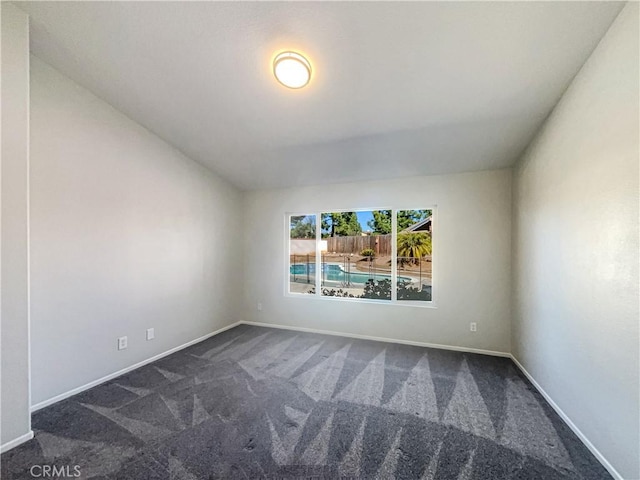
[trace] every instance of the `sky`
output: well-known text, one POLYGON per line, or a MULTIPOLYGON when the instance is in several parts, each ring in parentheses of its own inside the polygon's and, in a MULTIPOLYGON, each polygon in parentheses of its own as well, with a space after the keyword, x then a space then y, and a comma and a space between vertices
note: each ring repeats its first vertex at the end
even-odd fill
POLYGON ((359 221, 363 231, 370 231, 371 229, 367 224, 367 222, 373 219, 373 215, 372 215, 371 211, 362 211, 360 212, 356 212, 357 217, 359 221))
POLYGON ((367 224, 367 222, 373 219, 373 216, 371 211, 357 211, 356 214, 361 226, 363 231, 371 231, 371 229, 367 224))
POLYGON ((359 221, 363 231, 367 231, 372 229, 367 225, 367 222, 373 219, 373 214, 369 211, 365 211, 367 212, 356 212, 359 221))

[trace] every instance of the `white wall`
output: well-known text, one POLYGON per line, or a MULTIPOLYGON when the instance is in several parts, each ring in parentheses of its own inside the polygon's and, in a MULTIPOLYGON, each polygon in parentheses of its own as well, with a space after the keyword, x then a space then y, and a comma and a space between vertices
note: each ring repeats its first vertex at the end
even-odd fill
POLYGON ((1 1, 2 65, 2 132, 1 237, 1 274, 2 278, 1 301, 1 413, 1 444, 7 448, 7 443, 30 435, 29 394, 29 369, 28 254, 28 178, 29 160, 28 156, 29 112, 29 48, 27 15, 12 5, 1 1))
POLYGON ((639 479, 639 321, 638 164, 639 158, 638 3, 627 5, 576 78, 514 171, 514 307, 513 344, 514 354, 563 411, 624 478, 639 479))
POLYGON ((242 280, 239 241, 241 229, 242 195, 236 190, 40 60, 32 56, 31 81, 31 215, 32 385, 34 405, 237 321, 242 280), (126 334, 129 340, 128 350, 116 350, 116 338, 126 334), (156 340, 145 341, 145 330, 154 326, 156 340))
POLYGON ((242 319, 246 320, 347 333, 506 352, 510 352, 510 282, 511 170, 494 171, 444 176, 435 176, 386 181, 248 192, 245 201, 246 225, 252 225, 245 232, 245 298, 242 319), (306 296, 295 298, 284 295, 287 274, 285 212, 301 213, 351 208, 427 208, 436 204, 438 219, 434 240, 435 294, 437 298, 437 308, 429 308, 361 303, 347 300, 319 299, 306 296), (260 232, 263 240, 259 248, 255 248, 255 232, 260 232), (478 331, 472 334, 468 328, 471 321, 478 322, 478 331), (257 312, 257 302, 262 302, 263 311, 257 312))

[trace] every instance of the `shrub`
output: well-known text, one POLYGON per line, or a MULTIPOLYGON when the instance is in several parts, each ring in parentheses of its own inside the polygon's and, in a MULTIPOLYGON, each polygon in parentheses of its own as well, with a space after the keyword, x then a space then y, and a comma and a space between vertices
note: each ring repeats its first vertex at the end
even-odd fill
MULTIPOLYGON (((360 298, 389 300, 391 297, 391 281, 387 279, 377 281, 371 280, 365 285, 365 288, 363 294, 360 298)), ((424 286, 421 290, 415 287, 410 286, 409 282, 404 282, 398 282, 397 300, 412 300, 431 301, 431 287, 424 286)))
MULTIPOLYGON (((351 298, 359 298, 370 299, 387 300, 391 300, 391 280, 387 279, 377 281, 375 280, 369 280, 365 285, 364 291, 362 295, 356 296, 342 289, 322 288, 322 295, 327 296, 351 298)), ((421 290, 412 286, 407 282, 398 282, 397 300, 412 300, 431 301, 431 287, 424 286, 421 290)), ((315 294, 315 288, 311 288, 307 293, 315 294)))
MULTIPOLYGON (((336 289, 323 288, 321 291, 323 296, 341 297, 350 298, 359 298, 354 295, 344 290, 340 289, 336 290, 336 289)), ((315 294, 316 290, 313 286, 307 293, 311 294, 315 294)))
POLYGON ((407 282, 399 282, 398 285, 397 300, 412 300, 431 301, 432 299, 431 287, 423 286, 421 290, 415 287, 411 287, 407 282))
POLYGON ((363 294, 360 298, 372 299, 376 299, 391 300, 391 280, 384 279, 378 281, 370 280, 366 283, 363 294))
POLYGON ((364 257, 368 257, 372 258, 375 257, 375 252, 373 249, 369 248, 364 248, 360 253, 360 255, 364 257))

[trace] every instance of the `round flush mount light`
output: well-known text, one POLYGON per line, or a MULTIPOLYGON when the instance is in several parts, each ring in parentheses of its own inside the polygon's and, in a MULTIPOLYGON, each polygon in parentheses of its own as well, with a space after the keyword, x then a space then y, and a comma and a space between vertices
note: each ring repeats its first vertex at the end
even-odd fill
POLYGON ((311 66, 308 60, 300 54, 290 51, 278 54, 273 61, 273 69, 276 79, 283 85, 289 88, 296 89, 302 88, 309 83, 311 76, 311 66))

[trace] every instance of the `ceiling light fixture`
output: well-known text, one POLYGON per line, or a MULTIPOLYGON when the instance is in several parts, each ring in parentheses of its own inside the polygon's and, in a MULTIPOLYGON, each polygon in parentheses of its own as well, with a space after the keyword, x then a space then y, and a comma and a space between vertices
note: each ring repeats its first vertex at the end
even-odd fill
POLYGON ((311 66, 308 60, 301 55, 295 52, 288 51, 278 54, 273 61, 273 69, 276 79, 283 85, 292 89, 298 89, 304 87, 309 83, 311 76, 311 66))

